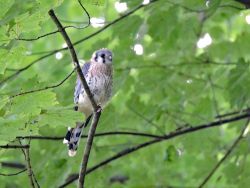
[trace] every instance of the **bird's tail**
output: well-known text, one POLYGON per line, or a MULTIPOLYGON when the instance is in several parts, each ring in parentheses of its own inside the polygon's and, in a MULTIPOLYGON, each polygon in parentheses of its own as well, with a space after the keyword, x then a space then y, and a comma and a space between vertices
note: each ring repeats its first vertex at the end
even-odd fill
POLYGON ((92 116, 91 114, 86 120, 85 123, 76 123, 76 127, 75 128, 71 128, 69 127, 65 137, 63 141, 64 144, 67 144, 68 148, 68 155, 71 157, 75 156, 76 154, 79 143, 81 136, 83 128, 87 127, 88 124, 92 116))

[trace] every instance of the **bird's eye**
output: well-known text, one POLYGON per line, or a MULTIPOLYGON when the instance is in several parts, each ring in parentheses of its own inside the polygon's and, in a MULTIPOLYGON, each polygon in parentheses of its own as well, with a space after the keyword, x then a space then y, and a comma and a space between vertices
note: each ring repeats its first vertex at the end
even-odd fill
POLYGON ((110 59, 108 60, 112 60, 112 56, 107 57, 110 59))
POLYGON ((101 54, 101 57, 104 58, 105 58, 105 54, 101 54))

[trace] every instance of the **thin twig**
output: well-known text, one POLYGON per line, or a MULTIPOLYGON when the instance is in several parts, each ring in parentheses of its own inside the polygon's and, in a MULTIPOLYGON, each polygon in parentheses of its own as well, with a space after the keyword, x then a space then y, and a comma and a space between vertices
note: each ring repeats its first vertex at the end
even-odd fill
POLYGON ((29 145, 10 145, 6 144, 8 145, 0 145, 0 148, 5 149, 23 149, 21 148, 25 149, 28 149, 29 147, 29 145))
POLYGON ((25 169, 26 166, 23 164, 16 162, 0 162, 1 166, 1 167, 5 167, 19 169, 25 169))
POLYGON ((202 182, 198 187, 200 188, 204 187, 204 186, 211 178, 217 170, 222 164, 229 156, 239 143, 243 137, 244 133, 245 132, 247 128, 249 123, 249 118, 246 123, 245 124, 245 125, 240 134, 229 149, 227 151, 223 157, 221 159, 214 167, 211 171, 202 182))
MULTIPOLYGON (((114 135, 121 135, 136 136, 152 138, 159 138, 163 137, 160 135, 156 135, 148 133, 135 132, 119 131, 115 131, 111 132, 96 133, 94 136, 94 137, 98 137, 114 135)), ((66 136, 19 136, 16 138, 20 139, 24 139, 39 140, 48 140, 61 141, 66 136)), ((89 136, 87 135, 82 135, 81 138, 86 138, 89 136)))
POLYGON ((137 111, 133 108, 129 106, 130 107, 128 107, 131 112, 132 112, 145 121, 156 128, 157 130, 163 134, 164 134, 163 130, 156 124, 150 119, 149 119, 143 115, 139 112, 137 111))
POLYGON ((26 169, 19 171, 19 172, 7 174, 3 173, 0 173, 0 176, 14 176, 22 173, 26 171, 28 169, 26 169))
POLYGON ((83 158, 81 163, 79 175, 78 188, 83 188, 84 186, 85 179, 87 167, 89 157, 93 141, 96 128, 98 124, 99 119, 101 115, 101 111, 97 112, 95 112, 94 115, 91 126, 88 133, 87 143, 86 143, 83 155, 83 158))
POLYGON ((42 91, 54 88, 61 86, 64 82, 70 78, 73 73, 74 73, 75 69, 73 69, 64 79, 57 84, 50 86, 46 86, 46 87, 33 90, 23 92, 10 96, 10 98, 14 98, 20 96, 28 94, 42 91))
POLYGON ((25 154, 26 158, 25 159, 27 163, 27 169, 28 175, 30 182, 31 187, 34 188, 35 188, 35 187, 32 175, 32 169, 30 161, 29 149, 25 149, 25 154))
POLYGON ((231 8, 237 10, 241 10, 239 11, 244 10, 246 9, 232 5, 228 4, 226 4, 218 6, 218 8, 231 8))
POLYGON ((32 175, 36 184, 37 187, 40 188, 40 186, 36 177, 33 171, 32 170, 32 175))
MULTIPOLYGON (((5 78, 2 81, 1 79, 0 86, 1 87, 2 87, 4 83, 5 83, 10 80, 14 78, 20 74, 25 71, 38 62, 39 62, 44 59, 51 56, 60 51, 63 51, 61 50, 54 50, 54 51, 47 54, 35 60, 26 66, 18 70, 9 76, 5 78)), ((66 46, 65 51, 67 48, 66 46)))
POLYGON ((250 108, 246 108, 244 109, 243 109, 236 111, 223 114, 217 116, 214 118, 219 118, 217 119, 221 118, 224 118, 228 116, 231 116, 245 112, 250 112, 250 108))
MULTIPOLYGON (((119 152, 113 156, 88 169, 86 172, 88 174, 113 161, 117 159, 125 156, 140 149, 162 141, 172 139, 179 136, 186 134, 192 133, 197 131, 210 128, 225 125, 223 124, 239 121, 250 117, 250 113, 244 113, 244 114, 229 118, 222 119, 218 121, 214 121, 209 123, 186 128, 170 133, 166 135, 161 138, 156 138, 138 145, 123 150, 119 152)), ((72 176, 72 178, 62 185, 59 187, 61 188, 65 187, 73 182, 78 179, 79 175, 74 174, 74 176, 72 176)))

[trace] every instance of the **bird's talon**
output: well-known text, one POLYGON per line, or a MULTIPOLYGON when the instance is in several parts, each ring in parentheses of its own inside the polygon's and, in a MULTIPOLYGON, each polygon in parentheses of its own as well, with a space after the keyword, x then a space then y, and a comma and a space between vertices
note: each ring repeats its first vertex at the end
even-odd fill
POLYGON ((97 111, 99 114, 102 110, 102 108, 100 104, 98 104, 97 107, 97 111))

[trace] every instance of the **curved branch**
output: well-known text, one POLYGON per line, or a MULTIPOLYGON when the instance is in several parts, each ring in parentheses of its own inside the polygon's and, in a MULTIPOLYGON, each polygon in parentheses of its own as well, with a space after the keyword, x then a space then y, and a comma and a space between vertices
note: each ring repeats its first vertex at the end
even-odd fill
POLYGON ((73 69, 64 79, 57 84, 50 86, 46 86, 46 87, 33 90, 23 92, 10 96, 10 98, 14 98, 20 96, 28 94, 42 91, 58 87, 62 85, 66 80, 70 78, 73 73, 74 73, 75 69, 73 69))
MULTIPOLYGON (((159 138, 163 137, 160 135, 156 135, 148 133, 133 132, 121 131, 115 131, 113 132, 109 132, 97 133, 93 136, 96 137, 98 137, 114 135, 121 135, 136 136, 152 138, 159 138)), ((44 140, 61 141, 66 136, 19 136, 16 138, 20 139, 24 139, 39 140, 44 140)), ((86 138, 89 136, 87 135, 82 135, 81 138, 86 138)))
POLYGON ((25 165, 17 162, 0 162, 1 166, 4 167, 12 168, 19 169, 25 169, 25 165))
POLYGON ((32 174, 33 174, 30 160, 29 149, 25 149, 25 159, 27 163, 26 167, 27 165, 27 171, 30 182, 31 187, 34 188, 35 188, 35 184, 34 183, 32 174))
POLYGON ((0 148, 7 149, 28 149, 29 147, 29 145, 10 145, 6 144, 8 145, 0 145, 0 148))
POLYGON ((0 173, 0 176, 14 176, 22 173, 26 171, 28 169, 26 169, 19 171, 19 172, 7 174, 3 173, 0 173))

